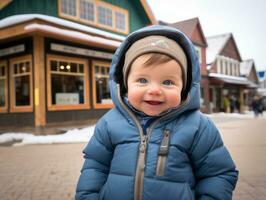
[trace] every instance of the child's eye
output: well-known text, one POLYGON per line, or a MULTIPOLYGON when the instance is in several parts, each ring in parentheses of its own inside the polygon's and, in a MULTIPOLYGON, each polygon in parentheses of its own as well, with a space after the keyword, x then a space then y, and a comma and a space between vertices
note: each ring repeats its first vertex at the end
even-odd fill
POLYGON ((174 82, 170 80, 167 80, 163 81, 163 84, 166 85, 173 85, 174 83, 174 82))
POLYGON ((145 78, 142 78, 138 79, 138 82, 144 84, 148 82, 145 78))

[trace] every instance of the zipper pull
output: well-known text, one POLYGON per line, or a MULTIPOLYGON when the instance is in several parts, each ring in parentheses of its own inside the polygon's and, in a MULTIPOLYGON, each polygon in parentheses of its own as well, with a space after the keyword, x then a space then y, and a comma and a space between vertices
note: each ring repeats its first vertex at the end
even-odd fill
POLYGON ((158 155, 164 156, 168 154, 169 147, 170 137, 170 130, 166 129, 165 131, 164 129, 164 134, 159 150, 158 155))
POLYGON ((141 139, 141 143, 139 149, 141 153, 145 153, 146 147, 146 137, 144 137, 141 139))

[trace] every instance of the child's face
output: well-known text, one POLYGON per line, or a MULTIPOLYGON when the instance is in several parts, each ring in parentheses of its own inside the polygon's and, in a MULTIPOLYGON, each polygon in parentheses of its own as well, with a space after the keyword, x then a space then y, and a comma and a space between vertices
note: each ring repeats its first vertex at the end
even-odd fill
POLYGON ((127 82, 128 86, 128 99, 132 106, 150 116, 155 116, 171 108, 177 107, 181 103, 182 79, 182 73, 180 65, 174 60, 172 60, 166 63, 159 64, 147 66, 143 63, 150 57, 146 55, 142 55, 133 62, 129 73, 127 82))

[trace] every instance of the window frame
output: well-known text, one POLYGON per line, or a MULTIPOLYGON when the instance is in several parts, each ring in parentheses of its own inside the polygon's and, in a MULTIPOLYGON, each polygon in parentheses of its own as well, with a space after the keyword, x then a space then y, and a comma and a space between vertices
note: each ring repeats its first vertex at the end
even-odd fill
MULTIPOLYGON (((74 110, 91 109, 90 105, 89 86, 90 88, 89 82, 88 61, 85 59, 70 57, 47 54, 46 72, 47 78, 47 99, 48 111, 57 111, 70 110, 74 110), (51 76, 50 61, 52 60, 56 60, 59 62, 69 62, 83 64, 84 66, 84 70, 83 74, 84 80, 84 104, 72 105, 53 105, 52 103, 51 76)), ((79 76, 83 73, 56 72, 53 74, 59 74, 72 75, 76 74, 76 76, 79 76)))
POLYGON ((33 79, 32 81, 33 73, 33 67, 32 56, 30 55, 26 55, 24 56, 18 57, 11 59, 10 60, 10 65, 9 69, 10 75, 10 83, 9 81, 10 87, 10 111, 11 113, 24 112, 33 112, 33 79), (16 106, 15 101, 15 90, 14 85, 15 77, 23 76, 25 75, 29 75, 29 79, 30 83, 29 82, 30 88, 30 104, 26 106, 16 106), (30 72, 25 73, 18 75, 14 75, 14 68, 13 66, 15 63, 22 62, 22 61, 27 62, 25 61, 29 61, 30 65, 30 72))
POLYGON ((126 34, 130 33, 129 32, 129 14, 128 10, 124 9, 124 8, 113 5, 110 3, 105 2, 97 0, 84 0, 93 3, 94 5, 94 21, 91 21, 81 18, 80 13, 80 0, 76 0, 76 16, 69 15, 62 12, 62 0, 58 0, 58 15, 63 18, 69 19, 75 21, 85 24, 90 25, 92 25, 98 28, 102 28, 116 32, 126 34), (112 26, 105 25, 98 22, 98 7, 100 6, 104 8, 111 9, 112 13, 112 26), (116 12, 117 12, 124 15, 125 17, 125 30, 117 28, 116 23, 116 12))
MULTIPOLYGON (((95 60, 93 61, 92 62, 92 87, 93 85, 92 89, 93 93, 92 92, 93 98, 93 107, 96 109, 107 109, 112 108, 114 107, 113 103, 106 104, 98 103, 97 102, 96 96, 97 97, 96 91, 97 93, 96 86, 96 80, 95 76, 96 74, 96 70, 95 70, 97 65, 103 66, 109 68, 110 68, 110 62, 97 61, 95 60)), ((109 76, 108 79, 110 78, 109 76)))
POLYGON ((97 10, 96 10, 97 8, 94 1, 92 0, 85 0, 83 1, 90 2, 94 5, 94 10, 93 8, 94 12, 93 14, 94 16, 94 21, 91 21, 81 18, 80 13, 81 15, 80 6, 80 0, 76 1, 78 2, 78 6, 80 7, 77 7, 78 11, 78 15, 76 16, 76 20, 86 24, 97 25, 96 21, 97 17, 97 10))
POLYGON ((0 105, 0 113, 7 113, 8 109, 8 72, 7 61, 5 60, 1 60, 0 63, 0 67, 1 65, 4 66, 5 70, 5 76, 0 76, 0 80, 3 80, 4 78, 5 86, 4 90, 5 98, 5 106, 3 106, 1 107, 0 105))

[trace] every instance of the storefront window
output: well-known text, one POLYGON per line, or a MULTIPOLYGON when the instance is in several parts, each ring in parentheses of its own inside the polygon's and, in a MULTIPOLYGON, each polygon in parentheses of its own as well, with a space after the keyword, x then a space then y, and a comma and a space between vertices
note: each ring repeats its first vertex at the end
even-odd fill
POLYGON ((10 61, 11 65, 10 64, 11 70, 11 111, 15 112, 26 111, 24 112, 31 111, 32 111, 32 84, 31 75, 32 71, 31 62, 31 57, 29 56, 24 56, 26 57, 17 58, 10 61))
POLYGON ((87 83, 88 78, 87 67, 86 61, 74 59, 75 58, 71 59, 63 57, 52 57, 52 56, 48 58, 49 62, 49 67, 48 76, 50 81, 50 85, 48 82, 48 103, 51 109, 71 109, 89 107, 88 98, 88 81, 87 83))
POLYGON ((0 112, 4 110, 6 108, 7 104, 7 69, 6 62, 1 62, 0 60, 0 112))
POLYGON ((94 62, 93 65, 93 69, 94 83, 93 87, 94 91, 94 107, 97 108, 108 108, 112 107, 112 102, 110 94, 110 91, 108 83, 109 79, 109 63, 99 62, 94 62))
POLYGON ((25 106, 30 105, 30 76, 28 75, 22 75, 24 76, 19 76, 14 78, 15 94, 15 106, 25 106))

